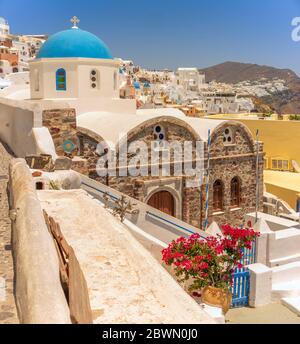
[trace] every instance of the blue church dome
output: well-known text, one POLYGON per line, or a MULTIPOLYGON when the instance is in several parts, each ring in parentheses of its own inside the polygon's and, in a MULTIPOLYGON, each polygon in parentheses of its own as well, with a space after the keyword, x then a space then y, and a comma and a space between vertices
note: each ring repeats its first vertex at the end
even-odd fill
POLYGON ((103 41, 93 34, 86 31, 80 29, 76 27, 71 29, 56 33, 47 40, 43 45, 38 53, 37 58, 86 58, 109 59, 113 59, 112 55, 109 49, 103 41))

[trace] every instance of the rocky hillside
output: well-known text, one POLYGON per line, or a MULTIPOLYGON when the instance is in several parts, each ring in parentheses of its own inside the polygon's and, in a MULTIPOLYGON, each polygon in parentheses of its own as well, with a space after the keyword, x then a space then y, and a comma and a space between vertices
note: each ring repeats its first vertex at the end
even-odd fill
POLYGON ((285 81, 285 85, 288 89, 273 94, 269 96, 262 97, 261 100, 267 105, 279 113, 300 113, 300 78, 292 71, 288 69, 280 69, 272 67, 253 64, 230 62, 227 62, 200 70, 206 74, 206 78, 208 82, 213 81, 235 84, 245 81, 255 82, 263 78, 269 80, 280 79, 285 81))

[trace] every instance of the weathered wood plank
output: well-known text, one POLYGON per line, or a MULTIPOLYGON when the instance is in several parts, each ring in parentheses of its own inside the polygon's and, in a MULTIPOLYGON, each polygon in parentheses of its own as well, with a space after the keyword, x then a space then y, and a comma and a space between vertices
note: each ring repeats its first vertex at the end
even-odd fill
POLYGON ((79 263, 75 255, 74 251, 72 247, 70 247, 69 264, 69 303, 71 319, 73 323, 78 324, 93 324, 92 312, 90 304, 88 289, 87 284, 79 263))
POLYGON ((43 210, 46 224, 51 235, 52 235, 57 252, 59 261, 61 283, 67 298, 70 310, 71 321, 75 324, 92 324, 93 322, 92 313, 87 285, 85 278, 79 263, 76 257, 73 249, 67 242, 63 235, 58 223, 44 211, 43 210))
POLYGON ((58 235, 60 239, 60 244, 62 247, 67 258, 68 256, 69 258, 70 249, 70 245, 68 244, 61 231, 60 226, 59 224, 56 224, 56 230, 58 235))

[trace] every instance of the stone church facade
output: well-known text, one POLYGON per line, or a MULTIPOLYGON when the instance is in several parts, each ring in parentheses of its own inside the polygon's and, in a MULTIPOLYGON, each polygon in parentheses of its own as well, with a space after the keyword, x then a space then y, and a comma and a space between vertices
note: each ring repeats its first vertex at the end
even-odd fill
MULTIPOLYGON (((171 164, 171 175, 167 177, 151 177, 151 160, 148 165, 150 176, 143 177, 139 176, 135 177, 129 176, 123 177, 117 176, 99 177, 97 170, 97 164, 101 156, 97 150, 98 143, 103 142, 104 138, 92 131, 85 128, 78 127, 75 110, 69 109, 43 111, 44 126, 48 127, 54 141, 58 155, 62 154, 62 142, 66 139, 72 139, 76 147, 73 154, 81 157, 81 164, 74 164, 73 168, 104 184, 150 205, 199 228, 203 225, 205 217, 206 185, 190 187, 188 183, 190 177, 173 175, 173 165, 171 164)), ((219 224, 229 223, 238 226, 243 224, 245 215, 256 210, 256 144, 247 128, 242 123, 225 121, 214 129, 211 134, 209 188, 209 223, 215 221, 219 224)), ((166 116, 162 116, 145 122, 141 125, 134 128, 128 133, 128 144, 140 140, 146 143, 150 151, 151 143, 154 139, 154 128, 158 126, 162 127, 167 141, 180 141, 183 145, 184 141, 203 141, 204 147, 204 164, 207 168, 207 143, 190 125, 179 119, 166 116)), ((258 198, 260 211, 263 205, 263 145, 259 143, 259 193, 258 198)), ((132 156, 128 155, 128 162, 132 156)))

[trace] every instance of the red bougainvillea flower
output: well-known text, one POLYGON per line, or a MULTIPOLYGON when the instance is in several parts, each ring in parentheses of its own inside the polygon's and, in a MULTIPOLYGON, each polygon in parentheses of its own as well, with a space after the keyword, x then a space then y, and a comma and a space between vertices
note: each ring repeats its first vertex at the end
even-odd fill
POLYGON ((260 235, 251 228, 236 228, 229 225, 222 226, 223 236, 211 237, 204 239, 197 233, 192 235, 188 238, 181 237, 171 243, 167 248, 162 251, 162 259, 165 264, 174 268, 176 275, 181 282, 191 279, 191 285, 190 290, 197 292, 207 286, 214 286, 220 288, 231 288, 233 281, 233 274, 236 269, 242 269, 243 265, 241 262, 243 258, 245 249, 251 249, 254 241, 260 235))
POLYGON ((191 261, 183 261, 185 262, 181 262, 183 263, 181 264, 184 269, 188 271, 192 269, 193 267, 193 265, 191 261))

